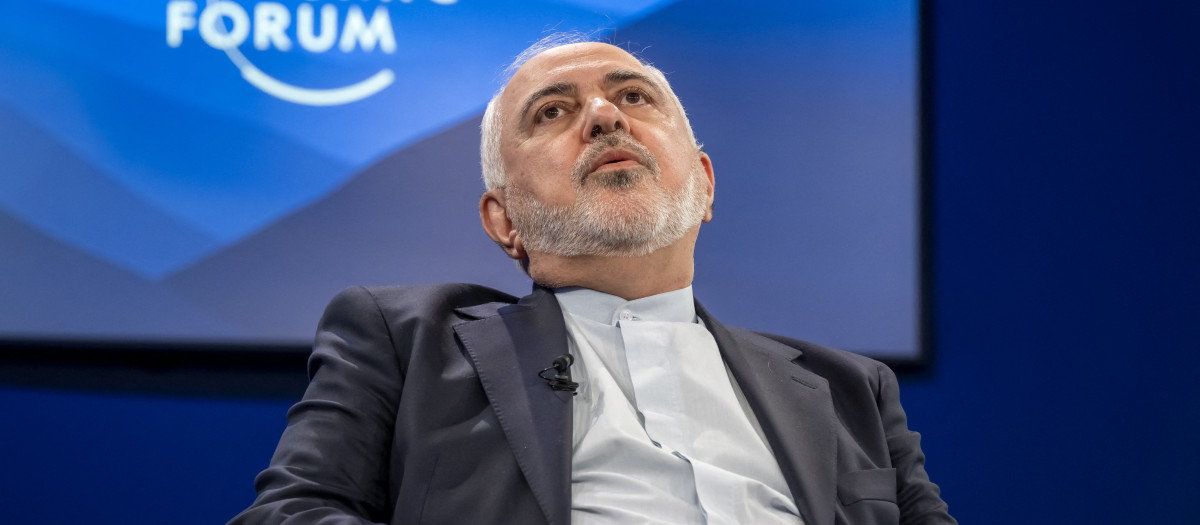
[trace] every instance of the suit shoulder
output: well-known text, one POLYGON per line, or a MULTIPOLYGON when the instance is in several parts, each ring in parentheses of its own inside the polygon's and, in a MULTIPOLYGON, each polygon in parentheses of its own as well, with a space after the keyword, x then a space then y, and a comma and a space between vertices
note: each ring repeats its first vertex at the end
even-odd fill
POLYGON ((883 363, 874 359, 858 354, 844 350, 828 347, 815 343, 781 335, 764 332, 736 329, 746 333, 753 334, 776 342, 801 351, 804 355, 815 358, 832 361, 844 361, 850 364, 872 368, 883 363))
POLYGON ((465 283, 448 283, 448 284, 392 286, 352 287, 341 291, 330 302, 326 312, 333 310, 375 308, 387 318, 408 317, 435 317, 452 313, 454 310, 491 303, 515 303, 517 298, 509 294, 484 286, 465 283))
POLYGON ((839 349, 833 348, 802 340, 770 333, 741 330, 745 333, 764 338, 797 350, 802 353, 798 361, 807 368, 832 381, 840 379, 846 380, 874 382, 882 370, 889 370, 886 365, 879 361, 862 355, 839 349))

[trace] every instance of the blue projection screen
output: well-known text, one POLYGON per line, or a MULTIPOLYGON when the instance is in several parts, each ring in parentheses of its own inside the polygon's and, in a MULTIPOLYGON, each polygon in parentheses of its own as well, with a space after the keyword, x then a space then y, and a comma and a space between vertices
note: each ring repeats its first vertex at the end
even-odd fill
POLYGON ((234 1, 224 0, 26 0, 7 5, 0 21, 0 340, 10 344, 43 341, 162 345, 307 345, 326 302, 344 286, 465 281, 486 284, 519 296, 529 292, 530 282, 484 235, 479 225, 478 121, 510 58, 549 31, 581 30, 635 52, 667 72, 717 170, 715 220, 701 228, 694 293, 722 321, 895 360, 919 357, 921 328, 918 137, 918 15, 915 0, 731 1, 575 0, 571 1, 399 0, 234 1))

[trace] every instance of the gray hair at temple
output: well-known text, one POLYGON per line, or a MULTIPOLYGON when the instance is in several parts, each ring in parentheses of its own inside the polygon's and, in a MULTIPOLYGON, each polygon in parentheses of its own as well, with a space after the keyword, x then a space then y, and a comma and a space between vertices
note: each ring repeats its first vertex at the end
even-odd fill
MULTIPOLYGON (((500 150, 502 125, 500 101, 506 87, 502 87, 489 101, 481 123, 481 144, 480 149, 483 180, 487 190, 504 187, 507 182, 500 150)), ((579 32, 554 33, 543 38, 519 54, 504 71, 505 85, 522 65, 542 52, 565 45, 595 41, 589 35, 579 32)), ((690 142, 699 150, 702 146, 696 139, 685 110, 677 95, 673 91, 663 72, 651 65, 640 57, 634 55, 654 80, 660 83, 681 115, 687 130, 690 142)))

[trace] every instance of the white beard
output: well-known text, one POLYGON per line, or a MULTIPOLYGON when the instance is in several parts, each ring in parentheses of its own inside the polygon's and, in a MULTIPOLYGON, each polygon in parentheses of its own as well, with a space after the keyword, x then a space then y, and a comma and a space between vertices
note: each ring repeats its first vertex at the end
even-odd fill
POLYGON ((583 256, 643 256, 674 243, 702 221, 706 211, 707 195, 703 183, 705 172, 697 159, 685 186, 675 193, 660 186, 658 174, 645 166, 591 175, 573 205, 554 207, 537 200, 533 194, 515 186, 505 189, 510 217, 526 250, 553 254, 566 257, 583 256))

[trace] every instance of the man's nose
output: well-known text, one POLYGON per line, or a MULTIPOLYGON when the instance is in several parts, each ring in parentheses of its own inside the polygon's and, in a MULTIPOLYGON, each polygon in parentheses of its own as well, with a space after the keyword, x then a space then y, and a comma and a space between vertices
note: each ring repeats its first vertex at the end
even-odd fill
POLYGON ((582 130, 584 142, 590 142, 602 134, 614 132, 619 129, 629 133, 629 124, 624 115, 614 104, 600 97, 594 97, 587 102, 585 124, 582 130))

